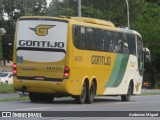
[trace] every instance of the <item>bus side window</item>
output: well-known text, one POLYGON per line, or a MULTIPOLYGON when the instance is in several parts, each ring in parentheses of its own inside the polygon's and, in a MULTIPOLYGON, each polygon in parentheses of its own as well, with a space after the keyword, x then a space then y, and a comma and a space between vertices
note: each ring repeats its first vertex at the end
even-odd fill
POLYGON ((114 42, 115 42, 114 52, 118 53, 122 53, 122 34, 120 33, 115 33, 115 37, 114 40, 115 38, 114 42))
POLYGON ((107 52, 109 51, 109 45, 111 37, 111 32, 109 31, 105 31, 104 34, 104 51, 107 52))
POLYGON ((123 33, 123 38, 122 49, 122 53, 125 54, 129 54, 128 41, 129 38, 128 35, 129 34, 123 33))
POLYGON ((85 47, 86 33, 85 27, 82 27, 81 25, 80 30, 80 34, 79 47, 81 49, 87 49, 85 47))
MULTIPOLYGON (((110 39, 109 51, 119 53, 121 52, 121 46, 118 46, 121 44, 118 44, 118 42, 120 39, 120 34, 117 32, 112 32, 112 39, 110 39)), ((120 43, 121 43, 121 42, 120 41, 120 43)))
POLYGON ((133 34, 129 34, 129 53, 133 55, 136 55, 136 44, 135 35, 133 34))
POLYGON ((81 36, 80 31, 80 26, 73 26, 73 42, 75 46, 75 47, 80 49, 81 36))
POLYGON ((109 52, 114 52, 114 45, 113 36, 113 32, 111 32, 110 35, 109 48, 109 52))
POLYGON ((119 33, 118 46, 119 51, 117 52, 122 53, 123 43, 123 34, 121 33, 119 33))
POLYGON ((103 50, 102 45, 103 47, 103 33, 101 29, 95 29, 94 32, 95 30, 94 34, 94 38, 92 46, 92 49, 96 51, 102 51, 103 50))
POLYGON ((88 50, 92 50, 92 42, 94 38, 94 29, 92 28, 86 28, 86 35, 85 44, 85 48, 88 50))

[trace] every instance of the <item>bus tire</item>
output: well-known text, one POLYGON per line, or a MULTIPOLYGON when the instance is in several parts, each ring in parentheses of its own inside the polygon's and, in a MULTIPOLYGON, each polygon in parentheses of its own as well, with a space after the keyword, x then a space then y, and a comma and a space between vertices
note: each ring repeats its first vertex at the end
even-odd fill
POLYGON ((50 96, 48 96, 47 102, 50 103, 52 103, 54 99, 54 97, 50 96))
POLYGON ((35 93, 31 93, 30 91, 29 96, 29 98, 31 102, 38 102, 39 100, 39 96, 35 93))
POLYGON ((87 90, 86 103, 90 103, 89 104, 93 103, 95 94, 96 92, 96 86, 94 82, 92 80, 91 86, 89 90, 87 90))
POLYGON ((53 97, 52 94, 41 94, 40 97, 41 95, 40 100, 40 101, 50 103, 52 103, 54 99, 54 95, 53 97))
POLYGON ((86 82, 84 82, 82 88, 82 90, 81 95, 75 96, 75 102, 78 104, 84 104, 86 98, 87 90, 86 82))
POLYGON ((132 84, 130 82, 129 86, 128 91, 126 95, 121 95, 121 100, 124 101, 130 101, 130 99, 132 92, 132 84))

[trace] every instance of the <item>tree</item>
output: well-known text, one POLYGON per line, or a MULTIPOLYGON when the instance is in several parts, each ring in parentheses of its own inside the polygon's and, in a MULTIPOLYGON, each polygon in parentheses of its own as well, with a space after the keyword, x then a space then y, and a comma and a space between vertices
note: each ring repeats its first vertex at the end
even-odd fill
MULTIPOLYGON (((123 26, 127 26, 127 8, 126 1, 124 0, 82 0, 82 16, 85 17, 90 17, 95 18, 102 19, 106 20, 111 21, 116 25, 123 26)), ((46 12, 46 15, 53 16, 57 16, 61 15, 66 16, 77 16, 78 14, 77 8, 78 6, 77 0, 63 0, 63 2, 59 0, 52 0, 52 1, 49 7, 46 12), (70 12, 66 11, 66 9, 68 9, 73 12, 70 12)), ((136 20, 137 16, 141 15, 142 11, 143 11, 144 7, 141 7, 145 4, 143 0, 129 0, 130 8, 130 20, 131 22, 135 20, 136 20)))
POLYGON ((0 60, 2 57, 2 45, 1 38, 1 34, 2 34, 0 30, 0 60))
MULTIPOLYGON (((46 12, 46 15, 53 16, 78 16, 78 1, 76 0, 62 0, 64 1, 56 0, 52 0, 52 1, 49 7, 46 12)), ((102 11, 97 9, 94 9, 92 6, 82 5, 82 16, 85 17, 99 18, 104 19, 102 11)), ((83 0, 82 0, 82 4, 83 4, 83 0)))
POLYGON ((20 16, 29 15, 44 15, 46 10, 46 4, 47 6, 46 0, 0 0, 2 1, 2 5, 5 7, 3 9, 6 14, 7 12, 9 20, 15 20, 19 18, 20 16))
POLYGON ((144 1, 156 4, 160 6, 160 0, 146 0, 144 1))
MULTIPOLYGON (((148 47, 150 49, 152 57, 152 60, 154 64, 154 66, 158 66, 158 64, 156 62, 158 55, 159 57, 160 51, 159 49, 156 49, 160 47, 159 43, 160 37, 159 35, 160 31, 160 8, 159 6, 155 4, 150 4, 152 3, 148 4, 148 2, 146 5, 147 9, 143 12, 142 16, 137 19, 138 20, 134 22, 133 25, 134 28, 141 33, 142 36, 144 41, 144 46, 148 47)), ((159 70, 160 72, 160 68, 158 68, 159 70)))
POLYGON ((2 58, 3 54, 3 47, 1 39, 2 37, 6 32, 7 31, 3 28, 0 28, 0 60, 2 58))
MULTIPOLYGON (((142 36, 144 42, 144 46, 149 48, 151 52, 152 56, 153 64, 154 62, 156 67, 158 63, 156 62, 157 56, 160 56, 160 50, 156 48, 160 47, 159 43, 160 37, 159 35, 160 31, 160 5, 159 7, 160 0, 127 0, 129 1, 130 19, 130 25, 131 29, 137 30, 142 36)), ((112 21, 115 25, 120 26, 127 26, 127 10, 126 1, 124 0, 82 0, 82 17, 88 17, 102 19, 110 21, 112 21)), ((47 15, 54 16, 62 15, 66 16, 69 15, 73 16, 77 16, 77 1, 75 0, 64 0, 63 2, 58 0, 52 0, 52 2, 49 7, 46 13, 47 15), (71 12, 66 12, 67 7, 68 9, 69 7, 71 12)))
POLYGON ((0 0, 0 15, 1 13, 3 17, 6 12, 8 16, 8 20, 2 21, 0 21, 0 25, 5 28, 7 32, 6 33, 3 37, 2 40, 4 55, 5 59, 10 60, 12 59, 13 43, 15 31, 15 25, 18 18, 25 15, 29 16, 32 15, 45 15, 46 7, 47 9, 46 4, 47 6, 46 0, 0 0))
POLYGON ((52 1, 49 6, 49 7, 46 11, 46 15, 49 16, 77 16, 78 12, 77 11, 77 2, 74 0, 63 0, 63 2, 59 0, 52 0, 52 1))

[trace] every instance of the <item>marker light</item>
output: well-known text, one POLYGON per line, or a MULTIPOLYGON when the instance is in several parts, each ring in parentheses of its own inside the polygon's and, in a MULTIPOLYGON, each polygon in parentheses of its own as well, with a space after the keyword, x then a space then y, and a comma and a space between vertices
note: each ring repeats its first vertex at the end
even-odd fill
POLYGON ((13 72, 12 70, 14 76, 15 75, 17 74, 17 66, 15 62, 13 65, 13 72))
POLYGON ((69 78, 70 74, 70 68, 67 66, 65 66, 64 69, 64 78, 67 79, 69 78))

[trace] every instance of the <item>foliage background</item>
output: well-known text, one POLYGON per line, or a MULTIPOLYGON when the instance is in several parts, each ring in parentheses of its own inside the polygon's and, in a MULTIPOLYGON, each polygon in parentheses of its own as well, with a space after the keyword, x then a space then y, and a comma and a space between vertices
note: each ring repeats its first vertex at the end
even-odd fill
MULTIPOLYGON (((38 15, 57 16, 61 15, 68 16, 76 16, 78 15, 78 11, 77 9, 78 5, 78 1, 76 0, 52 0, 52 1, 47 9, 47 7, 46 0, 0 0, 0 27, 4 27, 6 29, 7 33, 3 36, 2 41, 4 54, 5 58, 9 60, 12 59, 12 46, 8 46, 8 43, 13 43, 16 22, 19 17, 25 15, 38 15), (4 20, 4 12, 8 14, 8 20, 4 20)), ((160 48, 159 50, 160 44, 160 0, 128 0, 129 4, 130 12, 130 28, 135 30, 137 31, 142 35, 144 43, 144 46, 149 48, 151 52, 152 56, 152 63, 158 74, 160 71, 160 48)), ((101 19, 111 21, 117 26, 127 26, 127 11, 126 0, 81 0, 82 2, 82 16, 85 17, 89 17, 101 19)))

